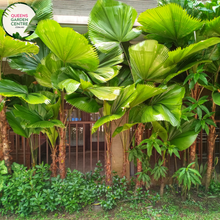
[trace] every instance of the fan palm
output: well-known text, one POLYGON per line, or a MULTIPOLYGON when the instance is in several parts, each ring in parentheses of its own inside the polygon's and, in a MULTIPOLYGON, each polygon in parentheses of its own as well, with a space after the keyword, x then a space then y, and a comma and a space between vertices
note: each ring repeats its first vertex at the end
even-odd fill
MULTIPOLYGON (((208 56, 203 56, 206 52, 201 53, 202 47, 205 49, 211 46, 219 43, 218 40, 218 23, 219 19, 217 18, 212 21, 204 22, 206 21, 201 21, 196 18, 189 15, 179 6, 183 3, 180 1, 174 1, 178 4, 170 4, 150 10, 148 10, 140 15, 138 19, 143 26, 143 30, 148 33, 147 38, 159 39, 162 43, 168 42, 172 49, 179 46, 185 46, 193 42, 199 42, 189 46, 185 49, 182 50, 182 54, 188 53, 189 59, 184 60, 188 63, 190 58, 192 63, 191 67, 193 73, 197 73, 197 68, 199 63, 193 63, 196 60, 204 61, 204 63, 208 63, 204 59, 211 61, 210 50, 208 56), (205 23, 201 33, 199 32, 204 23, 205 23), (197 39, 204 39, 200 41, 197 39), (157 17, 160 15, 160 18, 157 17)), ((170 65, 174 63, 181 58, 181 53, 177 52, 182 48, 180 48, 175 51, 169 52, 171 56, 168 60, 165 66, 170 65), (174 53, 178 53, 178 55, 174 53)), ((197 82, 194 89, 191 89, 191 95, 194 99, 198 100, 200 93, 199 91, 201 86, 197 82)), ((194 142, 190 149, 191 153, 190 154, 191 162, 195 161, 196 143, 194 142)), ((198 15, 192 13, 193 16, 197 16, 198 15)), ((210 156, 212 153, 210 149, 210 156)), ((211 165, 209 169, 211 171, 211 165)), ((213 130, 215 129, 213 125, 213 130)), ((201 14, 199 16, 202 17, 201 14)))
POLYGON ((5 94, 4 91, 0 91, 0 97, 1 109, 0 116, 1 120, 0 122, 1 140, 3 147, 3 151, 5 163, 8 168, 9 172, 11 172, 10 163, 10 153, 9 155, 10 150, 8 142, 7 131, 7 123, 5 113, 6 113, 5 100, 2 96, 3 94, 5 97, 9 96, 9 97, 13 94, 15 94, 20 97, 24 99, 30 100, 34 102, 35 101, 39 102, 41 98, 42 99, 41 103, 48 99, 47 98, 43 96, 39 95, 31 94, 29 94, 26 88, 20 86, 12 81, 4 80, 2 80, 2 64, 3 58, 7 58, 8 57, 13 56, 24 53, 31 53, 35 54, 38 53, 39 48, 34 44, 33 43, 23 42, 18 40, 14 40, 14 39, 8 36, 6 36, 6 34, 2 27, 0 27, 0 84, 1 82, 0 88, 5 88, 7 92, 5 94))

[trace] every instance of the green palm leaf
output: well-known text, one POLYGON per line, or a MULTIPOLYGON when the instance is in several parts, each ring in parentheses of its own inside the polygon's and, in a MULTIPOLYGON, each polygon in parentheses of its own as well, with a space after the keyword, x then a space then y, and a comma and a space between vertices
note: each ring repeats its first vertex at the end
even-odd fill
POLYGON ((25 127, 21 125, 22 120, 20 118, 16 117, 15 116, 12 111, 8 112, 7 111, 6 116, 7 120, 10 126, 16 134, 17 134, 26 138, 30 137, 29 136, 27 129, 25 129, 25 127))
POLYGON ((191 55, 209 47, 217 44, 220 43, 220 38, 215 37, 204 40, 197 43, 189 45, 188 47, 181 49, 180 47, 173 51, 170 51, 168 54, 169 56, 165 63, 165 67, 170 67, 168 66, 174 65, 182 61, 187 58, 191 55))
POLYGON ((171 128, 169 133, 169 137, 170 143, 171 145, 175 145, 181 151, 186 149, 190 147, 196 139, 198 135, 199 134, 195 132, 195 128, 193 127, 192 126, 193 120, 189 120, 191 121, 184 122, 180 127, 180 129, 178 129, 174 127, 171 128))
POLYGON ((119 87, 104 87, 98 86, 95 86, 87 88, 90 92, 94 94, 98 99, 103 100, 107 100, 111 101, 115 100, 120 93, 121 88, 119 87))
POLYGON ((35 41, 39 47, 39 52, 37 55, 33 55, 23 54, 21 56, 13 57, 12 58, 8 60, 9 64, 12 69, 16 69, 22 72, 24 72, 30 75, 35 75, 33 74, 37 72, 36 71, 38 64, 40 64, 42 59, 47 56, 50 51, 49 50, 43 42, 38 38, 35 41))
POLYGON ((113 48, 115 49, 112 50, 107 53, 102 53, 98 51, 99 61, 100 61, 99 68, 106 67, 110 67, 114 66, 123 62, 124 58, 124 56, 122 52, 119 48, 117 49, 113 48))
POLYGON ((36 54, 40 51, 39 50, 38 46, 33 43, 29 42, 26 42, 18 40, 13 39, 12 37, 6 36, 6 34, 2 27, 0 25, 0 59, 1 61, 3 57, 8 57, 18 55, 24 53, 31 53, 36 54))
POLYGON ((57 120, 51 120, 49 121, 41 121, 30 124, 27 125, 28 128, 39 128, 43 129, 48 128, 53 128, 54 126, 58 127, 65 128, 65 126, 61 121, 57 120))
POLYGON ((40 21, 37 27, 36 33, 50 50, 62 61, 66 64, 71 64, 72 66, 81 68, 89 71, 93 71, 97 69, 99 62, 97 55, 93 47, 90 45, 85 37, 76 32, 71 28, 62 28, 56 21, 50 20, 43 20, 45 21, 40 21))
POLYGON ((137 13, 135 9, 121 2, 116 1, 112 0, 98 0, 92 10, 90 14, 89 23, 89 36, 92 42, 101 52, 105 53, 112 50, 114 48, 119 48, 120 43, 132 40, 140 35, 141 31, 133 28, 134 23, 137 16, 137 13))
POLYGON ((87 96, 76 93, 72 93, 74 94, 67 95, 66 94, 65 99, 67 102, 68 103, 81 110, 90 113, 94 113, 98 112, 101 107, 101 105, 97 103, 95 99, 93 98, 87 97, 87 96))
POLYGON ((88 72, 88 74, 94 82, 98 84, 103 83, 104 83, 110 80, 116 76, 117 76, 121 68, 121 66, 114 66, 112 67, 105 67, 99 68, 94 72, 88 72))
POLYGON ((28 86, 23 86, 16 83, 12 81, 8 80, 1 80, 0 83, 0 95, 2 95, 8 97, 18 97, 23 99, 27 102, 31 104, 49 103, 50 101, 47 97, 39 93, 29 93, 27 87, 28 86))
POLYGON ((52 19, 53 17, 53 7, 52 0, 43 0, 45 1, 39 0, 35 0, 29 5, 35 9, 36 13, 36 14, 32 19, 29 24, 26 30, 27 31, 35 31, 36 27, 39 22, 39 21, 48 19, 52 19))
POLYGON ((204 26, 202 30, 201 31, 201 35, 207 37, 219 37, 220 35, 220 17, 218 17, 210 21, 207 21, 204 26))
POLYGON ((96 120, 96 122, 92 128, 92 133, 96 132, 98 128, 106 123, 110 122, 111 121, 120 119, 125 113, 125 111, 122 111, 122 112, 118 114, 114 114, 101 117, 97 122, 96 120))
POLYGON ((129 117, 129 122, 133 123, 136 122, 140 122, 144 123, 156 121, 166 121, 170 122, 173 126, 177 126, 179 124, 180 120, 181 112, 182 100, 184 96, 185 92, 184 88, 177 85, 172 85, 163 93, 159 94, 158 96, 154 97, 150 105, 143 105, 134 107, 130 112, 129 117))
POLYGON ((126 108, 130 108, 130 104, 137 96, 136 87, 135 89, 135 84, 132 84, 121 90, 120 94, 115 100, 112 105, 111 109, 111 113, 114 114, 118 114, 124 111, 126 111, 126 108))
POLYGON ((155 87, 150 85, 138 84, 136 88, 136 91, 137 95, 135 99, 131 102, 130 107, 133 107, 138 105, 142 103, 150 98, 151 98, 165 91, 165 89, 155 87))
POLYGON ((153 40, 147 40, 130 47, 129 50, 130 59, 131 61, 132 73, 134 80, 139 78, 141 79, 151 81, 149 80, 163 79, 168 73, 173 72, 175 71, 176 65, 171 65, 167 67, 164 67, 164 64, 168 57, 168 52, 169 52, 168 48, 163 45, 159 44, 158 43, 157 41, 153 40))
MULTIPOLYGON (((34 73, 35 78, 40 85, 50 88, 56 88, 58 87, 54 86, 51 80, 52 75, 59 71, 62 66, 62 62, 56 58, 54 54, 50 53, 45 57, 37 67, 35 74, 34 73)), ((60 79, 59 82, 61 82, 60 79)), ((57 76, 56 78, 58 78, 57 76)))
POLYGON ((146 10, 146 11, 139 15, 138 22, 143 25, 144 31, 151 34, 155 34, 166 38, 171 39, 177 43, 178 40, 190 34, 194 31, 199 29, 203 24, 198 19, 194 18, 187 14, 187 13, 183 8, 176 4, 169 4, 164 6, 146 10))

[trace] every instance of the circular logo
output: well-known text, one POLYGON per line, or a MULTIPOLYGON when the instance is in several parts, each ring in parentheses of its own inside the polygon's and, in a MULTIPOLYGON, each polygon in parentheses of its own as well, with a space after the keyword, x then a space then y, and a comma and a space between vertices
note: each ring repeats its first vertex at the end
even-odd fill
POLYGON ((25 32, 25 31, 29 24, 31 20, 35 15, 35 11, 28 5, 24 3, 14 3, 6 8, 2 16, 2 21, 3 27, 7 34, 11 36, 12 36, 18 32, 21 37, 26 37, 30 35, 30 34, 25 32))

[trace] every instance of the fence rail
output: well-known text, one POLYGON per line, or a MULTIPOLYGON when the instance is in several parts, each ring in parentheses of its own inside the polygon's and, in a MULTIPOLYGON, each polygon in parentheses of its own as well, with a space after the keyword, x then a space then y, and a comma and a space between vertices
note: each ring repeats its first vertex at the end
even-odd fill
MULTIPOLYGON (((94 169, 96 163, 100 160, 104 166, 105 161, 106 145, 104 130, 103 126, 98 129, 96 133, 91 134, 91 130, 93 125, 96 121, 69 121, 68 126, 66 130, 66 166, 73 170, 74 169, 80 170, 82 172, 87 172, 94 169)), ((12 161, 18 163, 23 164, 28 167, 32 166, 31 165, 31 155, 29 143, 27 139, 16 134, 11 130, 10 130, 8 134, 12 152, 11 153, 12 157, 12 161)), ((51 163, 51 159, 50 154, 51 153, 50 144, 48 140, 44 134, 40 133, 40 135, 32 135, 31 137, 35 144, 36 148, 36 152, 39 164, 43 162, 47 163, 51 163)), ((200 132, 197 138, 197 155, 199 164, 203 164, 207 162, 208 146, 207 134, 203 131, 204 132, 200 132)), ((168 157, 168 165, 170 174, 174 173, 178 169, 183 165, 183 152, 180 152, 181 159, 176 158, 172 157, 168 157)), ((215 145, 214 158, 220 156, 220 120, 217 120, 216 123, 217 124, 216 133, 217 136, 215 145)), ((154 149, 153 154, 151 160, 151 164, 154 165, 157 161, 160 156, 154 149)), ((144 139, 150 136, 151 132, 149 129, 144 132, 144 139)), ((131 175, 135 175, 135 167, 131 162, 131 175)), ((136 128, 132 128, 130 131, 131 137, 134 132, 136 128)), ((216 167, 218 172, 220 171, 220 161, 216 167)), ((189 152, 189 149, 185 150, 189 152)))
MULTIPOLYGON (((100 127, 93 135, 91 132, 92 127, 95 121, 69 121, 66 131, 66 167, 73 169, 77 169, 83 172, 87 172, 94 169, 96 164, 100 160, 104 166, 105 159, 106 145, 104 133, 104 128, 100 127)), ((23 164, 28 167, 32 166, 31 165, 31 153, 28 139, 27 139, 16 134, 10 129, 9 134, 9 137, 11 148, 12 161, 18 163, 23 164)), ((43 162, 47 163, 51 163, 51 159, 50 154, 51 153, 50 144, 48 140, 44 134, 40 133, 40 135, 31 135, 31 138, 34 144, 35 148, 35 152, 37 155, 37 160, 39 164, 43 162)))

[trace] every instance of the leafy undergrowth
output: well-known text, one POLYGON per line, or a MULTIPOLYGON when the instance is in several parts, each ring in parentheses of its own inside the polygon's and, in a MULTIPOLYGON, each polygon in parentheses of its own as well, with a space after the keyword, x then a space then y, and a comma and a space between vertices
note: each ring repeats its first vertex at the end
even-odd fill
POLYGON ((158 195, 159 188, 155 188, 154 190, 150 190, 149 200, 146 200, 141 203, 125 201, 119 202, 117 206, 113 209, 109 211, 105 211, 100 207, 90 205, 79 211, 72 214, 61 212, 55 212, 41 215, 37 214, 24 218, 13 216, 2 217, 2 219, 14 220, 29 219, 45 220, 48 219, 60 219, 64 220, 69 219, 79 219, 84 220, 91 219, 110 219, 108 220, 115 219, 125 220, 129 219, 133 220, 146 219, 152 220, 156 219, 160 219, 165 220, 171 219, 173 220, 178 219, 192 220, 190 219, 201 220, 220 219, 220 194, 210 195, 210 193, 206 194, 202 191, 197 192, 197 191, 191 192, 191 197, 189 200, 183 201, 180 195, 177 193, 174 194, 171 190, 167 189, 163 198, 161 200, 158 195))
POLYGON ((66 178, 62 181, 59 176, 55 178, 50 178, 50 171, 48 165, 41 165, 28 170, 22 165, 15 164, 12 165, 13 174, 5 177, 2 183, 2 190, 0 198, 0 219, 9 219, 13 220, 18 219, 97 219, 151 219, 211 219, 220 219, 220 183, 212 181, 208 193, 204 192, 204 186, 193 187, 187 194, 187 200, 183 201, 182 197, 183 193, 178 185, 174 185, 166 186, 163 198, 158 195, 159 187, 152 188, 149 190, 139 188, 135 190, 135 184, 134 180, 127 181, 125 178, 120 178, 116 174, 113 178, 112 186, 105 186, 104 176, 101 176, 102 168, 99 162, 94 172, 83 174, 76 170, 72 171, 68 170, 66 178))

